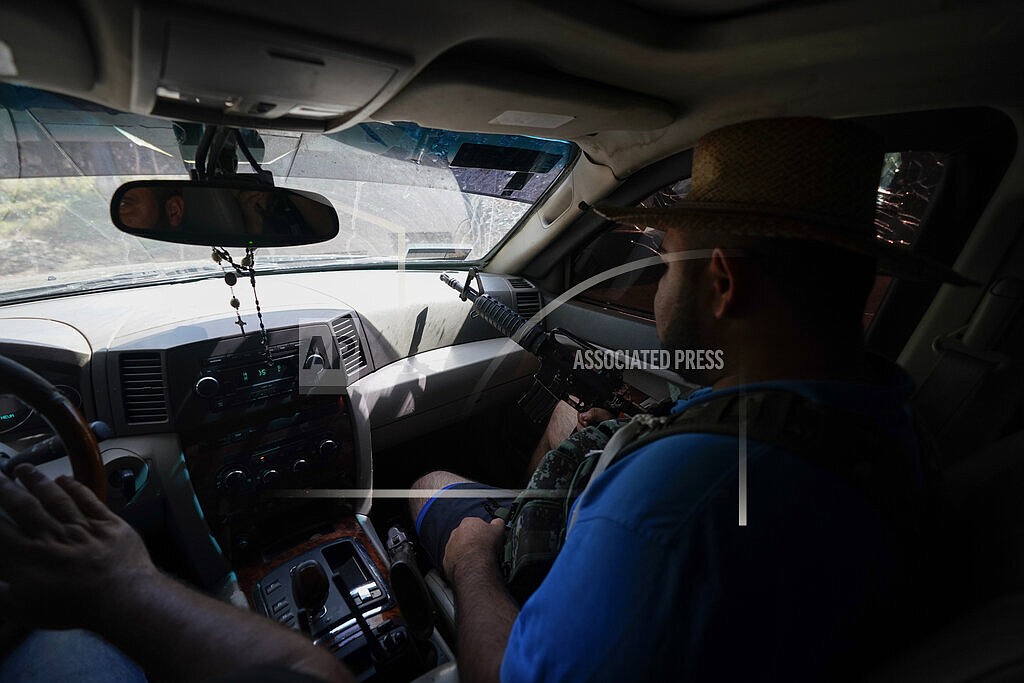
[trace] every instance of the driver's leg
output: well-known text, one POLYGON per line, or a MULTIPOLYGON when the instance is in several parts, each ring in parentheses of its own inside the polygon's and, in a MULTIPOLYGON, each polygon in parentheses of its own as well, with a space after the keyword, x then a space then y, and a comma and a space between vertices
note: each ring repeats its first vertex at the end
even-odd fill
POLYGON ((145 683, 146 678, 141 669, 117 649, 96 635, 84 630, 50 631, 40 630, 29 634, 0 664, 0 683, 115 683, 145 683))

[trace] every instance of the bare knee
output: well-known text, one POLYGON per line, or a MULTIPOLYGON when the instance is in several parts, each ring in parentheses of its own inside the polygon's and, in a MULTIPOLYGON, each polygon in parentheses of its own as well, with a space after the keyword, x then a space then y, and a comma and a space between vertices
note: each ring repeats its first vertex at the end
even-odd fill
POLYGON ((538 443, 530 459, 525 473, 527 480, 531 477, 543 456, 549 451, 555 448, 570 435, 578 425, 578 413, 563 400, 556 404, 555 408, 550 416, 544 433, 538 443))
POLYGON ((415 491, 409 495, 410 514, 415 521, 418 517, 420 512, 434 494, 446 487, 456 483, 473 483, 473 481, 451 472, 445 471, 432 471, 418 478, 410 487, 415 491), (415 490, 423 490, 423 496, 416 495, 415 490))

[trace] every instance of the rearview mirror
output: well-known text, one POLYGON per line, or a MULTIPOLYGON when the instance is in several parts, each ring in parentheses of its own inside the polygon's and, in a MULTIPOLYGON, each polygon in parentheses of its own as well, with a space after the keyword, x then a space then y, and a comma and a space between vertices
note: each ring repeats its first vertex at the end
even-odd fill
POLYGON ((128 234, 164 241, 196 245, 230 247, 261 247, 303 245, 326 241, 338 235, 339 223, 337 212, 327 199, 315 193, 260 185, 250 182, 169 180, 165 181, 135 181, 124 184, 113 195, 110 208, 111 219, 118 229, 128 234))

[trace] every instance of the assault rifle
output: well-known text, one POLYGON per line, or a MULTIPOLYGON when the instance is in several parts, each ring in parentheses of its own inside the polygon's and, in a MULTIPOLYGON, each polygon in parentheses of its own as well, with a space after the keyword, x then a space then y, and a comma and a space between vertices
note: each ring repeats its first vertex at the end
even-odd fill
POLYGON ((599 349, 595 345, 561 328, 546 332, 541 325, 534 325, 500 301, 484 293, 476 270, 472 268, 464 286, 448 275, 441 274, 441 280, 460 293, 460 299, 471 301, 479 315, 501 333, 511 339, 538 358, 540 365, 531 388, 517 403, 533 421, 538 422, 546 418, 559 400, 563 400, 580 412, 596 406, 617 415, 621 413, 631 415, 645 411, 628 398, 628 388, 623 383, 621 373, 614 370, 598 370, 574 367, 574 360, 577 348, 558 341, 558 337, 567 338, 580 349, 599 349), (475 277, 479 292, 470 286, 475 277))

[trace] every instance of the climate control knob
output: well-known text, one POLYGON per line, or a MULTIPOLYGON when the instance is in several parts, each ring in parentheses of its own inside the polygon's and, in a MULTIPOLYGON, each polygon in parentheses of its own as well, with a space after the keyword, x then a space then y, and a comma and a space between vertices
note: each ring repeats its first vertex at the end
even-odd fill
POLYGON ((291 466, 292 473, 300 473, 307 470, 309 467, 308 461, 302 458, 294 460, 291 466))
POLYGON ((326 369, 326 362, 323 356, 315 352, 308 355, 303 365, 303 369, 311 369, 318 375, 326 369))
POLYGON ((271 484, 279 478, 279 472, 275 469, 269 469, 263 471, 260 476, 262 483, 267 485, 271 484))
POLYGON ((245 486, 248 480, 248 476, 245 470, 241 469, 236 469, 228 472, 224 475, 221 481, 221 486, 224 491, 229 494, 234 494, 240 492, 245 486))
POLYGON ((320 443, 318 447, 318 452, 321 458, 328 459, 332 458, 338 453, 338 445, 333 439, 326 439, 320 443))
POLYGON ((216 378, 211 376, 203 376, 195 383, 195 392, 200 396, 207 398, 213 397, 219 392, 220 384, 216 378))

